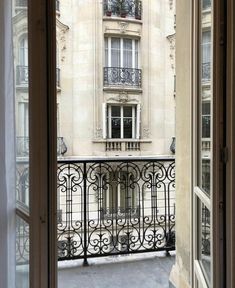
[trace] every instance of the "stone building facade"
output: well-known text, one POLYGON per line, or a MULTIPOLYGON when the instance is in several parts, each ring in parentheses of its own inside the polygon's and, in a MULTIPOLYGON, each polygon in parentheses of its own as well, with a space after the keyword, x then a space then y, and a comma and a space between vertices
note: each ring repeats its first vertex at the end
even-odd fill
POLYGON ((63 137, 67 147, 67 151, 63 156, 87 156, 172 155, 170 148, 175 132, 175 97, 174 93, 175 81, 175 51, 175 10, 173 1, 157 1, 153 0, 141 1, 123 1, 123 7, 119 7, 122 1, 100 1, 96 0, 76 1, 66 0, 59 3, 57 14, 57 67, 60 74, 60 81, 58 88, 58 136, 63 137))

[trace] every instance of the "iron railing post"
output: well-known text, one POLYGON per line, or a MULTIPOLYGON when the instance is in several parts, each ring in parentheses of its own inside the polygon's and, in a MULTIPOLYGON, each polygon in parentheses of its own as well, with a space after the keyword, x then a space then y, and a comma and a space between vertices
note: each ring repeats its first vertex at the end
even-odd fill
POLYGON ((86 162, 84 162, 83 170, 84 168, 83 175, 83 187, 84 197, 83 201, 84 207, 83 211, 84 215, 83 214, 84 220, 84 257, 83 266, 88 266, 87 253, 87 194, 87 182, 86 184, 87 178, 87 171, 86 162))

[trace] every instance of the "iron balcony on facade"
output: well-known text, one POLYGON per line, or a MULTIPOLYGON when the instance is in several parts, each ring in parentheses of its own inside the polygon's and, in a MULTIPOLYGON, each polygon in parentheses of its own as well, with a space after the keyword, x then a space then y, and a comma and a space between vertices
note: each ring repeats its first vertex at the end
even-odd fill
POLYGON ((17 7, 26 8, 28 4, 26 3, 29 1, 25 0, 16 0, 15 3, 16 8, 17 7))
MULTIPOLYGON (((28 66, 21 65, 17 65, 16 68, 16 84, 19 86, 27 86, 28 84, 28 66)), ((60 68, 56 68, 56 83, 57 87, 60 87, 60 68)))
POLYGON ((142 80, 142 70, 140 69, 131 68, 111 67, 104 67, 104 85, 105 87, 116 86, 125 86, 129 88, 141 88, 142 80))
POLYGON ((202 82, 209 82, 211 79, 211 63, 209 62, 205 62, 207 63, 202 63, 202 82))
POLYGON ((138 20, 141 20, 142 14, 142 1, 140 0, 104 0, 104 15, 109 16, 115 16, 125 18, 134 18, 138 20))
POLYGON ((27 66, 20 65, 16 66, 16 84, 18 85, 22 85, 27 86, 28 84, 28 66, 27 66))
MULTIPOLYGON (((115 255, 146 252, 175 250, 175 161, 173 157, 164 158, 144 157, 117 157, 113 158, 107 158, 71 160, 62 159, 58 160, 57 179, 57 238, 58 260, 84 259, 84 265, 88 258, 115 255)), ((29 258, 29 229, 22 223, 18 223, 17 238, 17 254, 19 262, 23 264, 27 263, 29 258)), ((17 186, 17 200, 24 199, 23 195, 28 191, 28 162, 18 161, 17 166, 18 170, 16 182, 17 186)))

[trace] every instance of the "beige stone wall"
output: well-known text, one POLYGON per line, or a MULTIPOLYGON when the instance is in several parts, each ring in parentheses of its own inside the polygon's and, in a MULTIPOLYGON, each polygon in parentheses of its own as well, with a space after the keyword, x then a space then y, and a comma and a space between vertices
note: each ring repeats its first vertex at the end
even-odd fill
POLYGON ((73 0, 61 1, 61 9, 57 24, 57 40, 59 48, 61 76, 61 86, 58 92, 59 116, 59 136, 63 136, 69 151, 64 156, 76 156, 97 155, 101 156, 118 155, 168 155, 172 154, 169 148, 175 133, 175 110, 174 87, 174 41, 174 16, 175 12, 174 1, 167 1, 143 0, 143 16, 141 21, 134 19, 103 16, 103 8, 102 1, 96 0, 77 1, 73 0), (104 52, 104 36, 118 36, 139 39, 140 43, 140 67, 142 71, 142 89, 127 89, 123 87, 119 89, 104 89, 103 82, 104 52), (141 108, 140 139, 140 151, 105 152, 105 146, 106 139, 103 139, 103 118, 102 103, 122 103, 120 99, 120 93, 125 93, 127 98, 126 104, 139 104, 141 108))
POLYGON ((191 30, 190 24, 191 22, 191 1, 185 0, 177 0, 177 5, 176 9, 177 13, 176 34, 176 71, 177 77, 176 100, 176 145, 177 149, 176 158, 176 227, 177 234, 176 239, 176 263, 173 268, 171 274, 170 279, 175 286, 179 288, 190 287, 191 255, 191 186, 191 173, 192 161, 191 157, 192 153, 191 148, 191 93, 191 69, 190 65, 191 57, 191 42, 190 44, 191 30))

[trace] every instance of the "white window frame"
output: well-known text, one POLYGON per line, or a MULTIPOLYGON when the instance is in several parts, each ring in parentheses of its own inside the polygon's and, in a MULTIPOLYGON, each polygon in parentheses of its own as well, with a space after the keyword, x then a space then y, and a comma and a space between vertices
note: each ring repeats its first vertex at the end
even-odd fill
POLYGON ((105 37, 105 66, 108 67, 112 67, 111 62, 111 42, 113 38, 119 39, 120 41, 120 68, 124 68, 123 53, 124 55, 123 44, 124 39, 127 39, 132 40, 132 67, 124 67, 127 68, 139 69, 140 63, 140 46, 139 39, 133 38, 129 38, 111 37, 105 37), (136 62, 136 51, 138 55, 136 62))
MULTIPOLYGON (((138 126, 139 126, 137 121, 140 117, 139 116, 137 117, 139 109, 138 109, 137 105, 122 105, 114 104, 110 104, 108 105, 107 106, 107 111, 106 115, 107 119, 107 128, 106 128, 108 139, 137 139, 137 137, 139 134, 139 130, 138 126), (114 106, 119 106, 120 108, 121 127, 119 128, 121 129, 120 134, 121 137, 119 138, 112 138, 112 127, 111 123, 112 117, 111 112, 112 114, 112 107, 114 106), (127 106, 132 107, 132 138, 124 138, 124 109, 122 108, 127 107, 127 106)), ((106 109, 103 110, 106 111, 106 109)))

